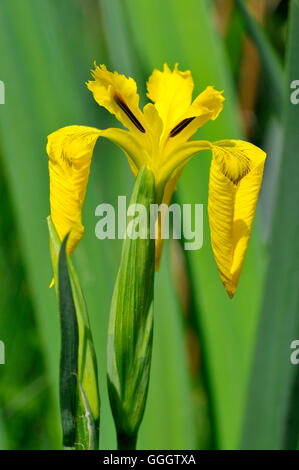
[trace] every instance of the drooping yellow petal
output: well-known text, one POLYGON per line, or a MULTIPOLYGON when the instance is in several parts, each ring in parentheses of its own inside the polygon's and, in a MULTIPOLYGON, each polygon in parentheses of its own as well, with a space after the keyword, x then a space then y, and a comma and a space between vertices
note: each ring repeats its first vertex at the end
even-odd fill
POLYGON ((51 218, 61 241, 70 230, 70 235, 67 244, 67 251, 69 255, 72 255, 78 243, 83 236, 84 230, 81 219, 81 211, 85 196, 93 150, 100 133, 97 129, 83 126, 70 126, 61 129, 53 133, 48 136, 47 152, 49 157, 50 197, 51 218))
POLYGON ((258 196, 262 181, 263 171, 266 154, 259 148, 249 143, 235 140, 218 141, 213 144, 213 155, 210 172, 208 208, 212 248, 221 278, 228 295, 232 298, 237 287, 250 237, 258 196))
POLYGON ((108 71, 105 65, 95 66, 95 70, 91 71, 94 80, 88 81, 86 85, 93 94, 94 98, 100 106, 105 107, 110 113, 114 114, 119 121, 127 128, 137 133, 141 134, 145 134, 145 122, 144 117, 139 107, 139 96, 137 92, 137 86, 135 81, 130 77, 128 78, 124 75, 117 73, 108 71))
POLYGON ((85 196, 92 156, 95 144, 99 136, 106 138, 113 142, 123 150, 127 157, 132 170, 135 175, 144 162, 143 151, 138 145, 130 132, 120 129, 109 129, 103 130, 82 126, 68 126, 57 131, 48 136, 47 152, 49 157, 50 199, 51 217, 61 241, 70 230, 70 235, 67 244, 67 251, 70 256, 83 236, 84 230, 81 219, 81 211, 85 196))
POLYGON ((180 71, 178 68, 178 64, 176 64, 173 71, 169 68, 167 64, 164 64, 163 71, 155 69, 147 82, 147 95, 155 104, 155 106, 163 122, 164 126, 165 132, 169 132, 177 123, 180 117, 185 113, 186 113, 191 104, 192 95, 194 83, 190 71, 180 71))

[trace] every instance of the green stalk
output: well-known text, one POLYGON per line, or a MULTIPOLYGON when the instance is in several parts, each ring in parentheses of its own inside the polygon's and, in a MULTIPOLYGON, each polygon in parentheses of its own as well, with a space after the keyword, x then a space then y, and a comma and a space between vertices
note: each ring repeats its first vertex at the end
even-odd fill
POLYGON ((144 167, 139 173, 136 180, 130 204, 142 205, 144 212, 139 211, 140 206, 135 206, 139 216, 134 215, 127 225, 126 239, 124 241, 120 266, 113 296, 110 314, 108 342, 108 388, 110 401, 118 438, 118 449, 135 449, 138 431, 144 412, 148 388, 152 351, 153 329, 153 301, 155 250, 155 240, 150 238, 150 205, 155 202, 155 182, 153 173, 144 167))
POLYGON ((118 433, 117 436, 117 446, 118 450, 132 450, 136 449, 137 438, 137 434, 135 435, 129 436, 118 433))

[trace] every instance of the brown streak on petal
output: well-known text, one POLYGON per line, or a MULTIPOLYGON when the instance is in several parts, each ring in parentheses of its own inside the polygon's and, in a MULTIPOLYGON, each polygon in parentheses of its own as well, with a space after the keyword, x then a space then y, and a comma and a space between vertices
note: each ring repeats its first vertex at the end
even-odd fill
POLYGON ((195 117, 191 117, 183 120, 171 130, 170 135, 170 137, 173 137, 177 135, 188 125, 193 121, 195 117))
POLYGON ((137 128, 139 130, 144 133, 145 133, 145 129, 132 112, 123 100, 119 95, 115 94, 115 98, 114 96, 115 101, 117 104, 132 122, 137 128))

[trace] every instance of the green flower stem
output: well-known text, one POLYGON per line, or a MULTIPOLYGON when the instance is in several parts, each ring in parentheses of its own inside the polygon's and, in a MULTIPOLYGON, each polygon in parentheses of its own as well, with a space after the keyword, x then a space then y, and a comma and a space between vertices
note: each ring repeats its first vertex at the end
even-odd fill
POLYGON ((132 436, 125 435, 121 434, 118 434, 117 437, 117 446, 118 450, 135 450, 136 448, 137 438, 137 434, 132 436))
POLYGON ((136 180, 131 200, 130 207, 134 204, 138 215, 133 215, 127 226, 127 235, 124 241, 120 266, 113 296, 110 314, 108 341, 108 391, 117 433, 119 449, 135 449, 138 431, 144 412, 149 380, 152 351, 153 327, 153 301, 155 254, 155 240, 150 237, 150 205, 155 203, 155 181, 153 173, 144 167, 139 173, 136 180))

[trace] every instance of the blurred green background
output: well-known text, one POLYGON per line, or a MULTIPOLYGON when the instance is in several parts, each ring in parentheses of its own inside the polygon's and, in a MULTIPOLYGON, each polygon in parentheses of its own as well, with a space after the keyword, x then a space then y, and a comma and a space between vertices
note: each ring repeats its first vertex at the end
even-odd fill
MULTIPOLYGON (((52 276, 46 219, 49 212, 48 170, 45 149, 47 135, 63 125, 80 124, 103 128, 115 124, 111 116, 96 104, 85 85, 94 61, 136 78, 142 105, 145 101, 145 83, 154 68, 161 68, 164 62, 192 70, 196 94, 210 84, 222 90, 227 100, 219 118, 201 128, 197 136, 204 139, 244 138, 260 146, 268 153, 263 184, 252 235, 237 293, 231 302, 221 283, 211 249, 206 207, 208 194, 209 153, 193 160, 184 171, 174 198, 179 202, 204 204, 204 242, 202 250, 185 253, 175 241, 165 244, 161 269, 156 277, 154 350, 149 395, 138 443, 142 449, 255 449, 297 448, 299 444, 299 367, 290 363, 290 343, 299 338, 299 158, 299 106, 290 102, 290 82, 299 78, 299 2, 278 0, 72 0, 0 0, 0 79, 5 85, 5 104, 0 106, 0 340, 5 343, 6 365, 0 365, 0 449, 51 449, 62 448, 58 398, 59 348, 60 340, 59 321, 54 291, 48 288, 52 276)), ((120 257, 121 243, 115 240, 98 241, 94 235, 96 206, 103 202, 115 204, 119 195, 131 195, 133 179, 124 156, 111 144, 102 140, 96 144, 83 214, 85 236, 73 257, 87 302, 97 352, 102 403, 100 448, 115 449, 115 433, 106 390, 106 343, 108 312, 120 257)))

